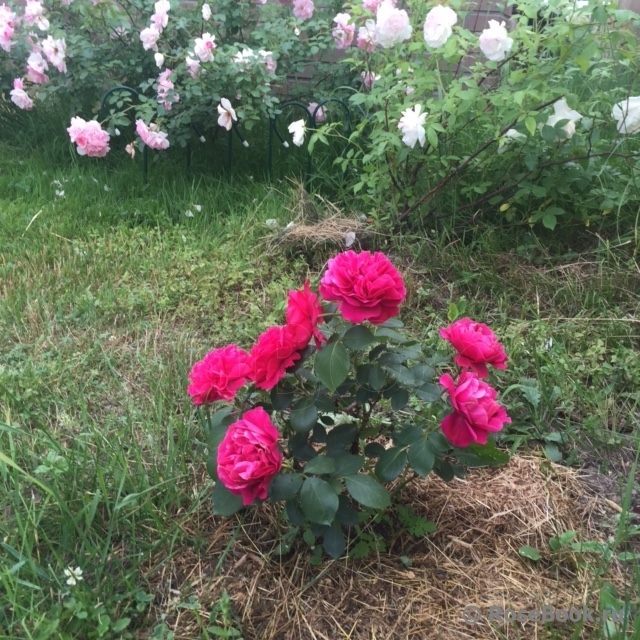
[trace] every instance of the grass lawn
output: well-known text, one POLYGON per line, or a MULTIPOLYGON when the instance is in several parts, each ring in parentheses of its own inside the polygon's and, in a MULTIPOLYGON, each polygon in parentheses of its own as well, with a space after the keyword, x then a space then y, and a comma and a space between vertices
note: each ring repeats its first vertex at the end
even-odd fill
MULTIPOLYGON (((0 148, 0 509, 0 638, 399 638, 408 636, 393 620, 358 636, 348 623, 359 605, 321 633, 302 623, 305 608, 295 609, 296 631, 270 626, 271 596, 256 606, 253 591, 265 585, 237 582, 255 571, 254 562, 276 564, 282 574, 299 575, 300 584, 277 597, 295 600, 338 573, 346 590, 345 567, 368 583, 373 566, 364 558, 310 566, 306 546, 297 540, 286 557, 270 556, 279 523, 269 507, 226 520, 211 516, 203 434, 186 392, 187 371, 210 349, 233 342, 248 349, 262 330, 282 320, 287 291, 317 278, 334 246, 267 251, 268 219, 277 219, 282 227, 292 219, 298 193, 288 184, 184 177, 169 165, 154 169, 145 188, 136 172, 112 169, 93 161, 58 166, 5 145, 0 148), (69 587, 64 570, 80 566, 83 579, 69 587)), ((429 349, 443 349, 436 332, 446 322, 449 304, 456 304, 466 315, 491 324, 509 353, 509 368, 499 375, 503 401, 514 421, 499 442, 519 454, 536 455, 577 469, 580 464, 597 501, 613 505, 596 524, 607 544, 586 560, 568 560, 570 537, 548 561, 548 571, 586 570, 600 602, 628 608, 629 615, 616 626, 545 625, 548 637, 640 637, 640 527, 638 456, 640 449, 640 273, 636 244, 601 241, 583 252, 551 258, 535 234, 516 230, 512 235, 478 227, 463 238, 431 233, 399 238, 376 236, 376 247, 387 252, 405 276, 409 295, 402 317, 410 332, 429 349), (623 582, 608 585, 607 571, 614 563, 623 582)), ((369 555, 386 566, 399 554, 378 544, 383 532, 369 531, 369 555)), ((458 637, 531 637, 510 626, 510 635, 470 635, 458 637)), ((439 637, 432 628, 417 628, 415 638, 439 637)))

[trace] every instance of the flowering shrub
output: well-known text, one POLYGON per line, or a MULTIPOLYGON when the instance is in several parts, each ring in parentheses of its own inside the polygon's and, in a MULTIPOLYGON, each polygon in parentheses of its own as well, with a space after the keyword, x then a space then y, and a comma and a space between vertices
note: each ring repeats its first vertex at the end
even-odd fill
MULTIPOLYGON (((307 64, 312 57, 334 43, 325 26, 342 2, 332 0, 317 11, 312 1, 269 3, 246 0, 218 0, 192 8, 174 0, 123 0, 117 3, 106 0, 28 0, 25 7, 12 0, 0 6, 0 74, 3 88, 18 109, 35 109, 54 95, 68 103, 74 118, 89 120, 98 113, 102 93, 121 84, 140 92, 139 102, 131 93, 115 92, 111 96, 106 120, 100 123, 106 140, 135 122, 138 139, 133 132, 125 134, 130 145, 146 144, 154 149, 166 149, 172 144, 185 144, 194 134, 203 141, 221 127, 228 131, 240 121, 247 131, 273 111, 278 103, 277 94, 284 79, 307 64), (217 122, 213 116, 217 109, 220 116, 217 122)), ((83 154, 101 156, 110 146, 100 146, 100 153, 83 154)), ((131 156, 136 152, 133 146, 127 147, 131 156)), ((86 147, 77 145, 80 154, 86 147)))
MULTIPOLYGON (((640 183, 634 160, 640 148, 633 136, 638 130, 640 51, 637 36, 640 19, 636 13, 618 10, 610 0, 525 0, 506 3, 516 10, 509 21, 490 20, 480 35, 465 28, 465 17, 474 11, 473 4, 457 0, 418 2, 386 0, 357 0, 339 14, 340 22, 354 26, 358 36, 345 61, 353 74, 355 91, 348 98, 358 123, 338 164, 351 178, 352 191, 370 207, 368 214, 393 224, 415 218, 456 216, 466 222, 484 212, 532 225, 538 222, 552 230, 560 219, 588 224, 602 221, 611 210, 625 211, 625 205, 640 202, 640 183)), ((334 134, 341 135, 335 125, 326 125, 311 137, 310 147, 334 134)), ((637 204, 627 208, 633 221, 637 204)))
POLYGON ((284 513, 292 526, 305 529, 305 541, 320 539, 327 554, 338 558, 346 548, 345 532, 377 512, 390 506, 405 483, 434 471, 445 480, 462 473, 463 466, 507 461, 488 435, 498 432, 511 420, 496 399, 497 393, 483 378, 489 377, 488 366, 505 369, 507 357, 495 335, 487 326, 462 317, 440 332, 455 350, 456 374, 443 373, 436 384, 436 368, 448 363, 448 357, 425 357, 419 345, 398 330, 403 326, 397 316, 407 293, 401 275, 384 254, 348 251, 330 259, 318 289, 323 301, 311 289, 308 280, 301 290, 289 292, 285 325, 268 328, 248 354, 233 345, 213 350, 193 366, 188 389, 195 405, 204 405, 209 453, 207 468, 215 481, 213 500, 215 513, 228 516, 260 499, 284 503, 284 513))

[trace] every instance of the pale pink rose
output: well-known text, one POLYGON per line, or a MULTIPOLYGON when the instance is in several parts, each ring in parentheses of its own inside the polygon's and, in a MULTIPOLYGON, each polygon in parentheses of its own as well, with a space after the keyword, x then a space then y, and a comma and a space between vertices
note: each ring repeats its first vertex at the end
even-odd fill
POLYGON ((336 27, 332 31, 332 35, 337 49, 344 50, 352 44, 355 34, 355 24, 348 24, 351 19, 350 13, 338 13, 332 21, 336 23, 336 27))
POLYGON ((179 95, 174 90, 174 83, 170 81, 170 77, 173 72, 171 69, 167 69, 159 75, 157 83, 158 87, 157 91, 158 95, 158 102, 162 104, 167 111, 171 110, 172 103, 179 102, 179 95))
POLYGON ((371 90, 372 86, 374 85, 375 81, 380 79, 382 77, 379 75, 375 75, 371 72, 361 72, 361 77, 363 85, 366 90, 371 90))
POLYGON ((210 62, 214 60, 213 52, 216 48, 215 37, 209 33, 204 33, 201 38, 195 38, 195 42, 194 51, 196 56, 203 62, 210 62))
POLYGON ((39 0, 26 0, 26 3, 24 17, 25 24, 31 25, 35 24, 41 31, 46 31, 49 27, 49 21, 44 16, 45 9, 39 0))
POLYGON ((378 9, 379 5, 382 0, 362 0, 362 6, 363 8, 373 12, 374 13, 376 13, 378 9))
POLYGON ((128 155, 133 159, 135 156, 136 151, 135 148, 135 144, 131 143, 126 145, 125 150, 128 155))
POLYGON ((50 35, 42 43, 42 50, 49 62, 58 69, 59 73, 66 73, 67 69, 65 61, 66 51, 66 44, 64 39, 54 39, 50 35))
POLYGON ((10 8, 3 4, 0 7, 0 48, 7 52, 11 51, 12 43, 12 39, 14 34, 16 15, 10 8))
POLYGON ((424 25, 423 31, 426 44, 433 48, 441 48, 452 34, 452 27, 457 23, 457 15, 453 9, 441 5, 437 5, 428 12, 424 25))
POLYGON ((505 59, 507 54, 512 49, 514 42, 509 36, 503 20, 500 24, 495 20, 488 20, 489 27, 483 31, 479 37, 479 46, 485 56, 492 61, 501 61, 505 59))
POLYGON ((36 84, 44 84, 49 81, 49 77, 45 73, 48 68, 46 61, 40 53, 34 51, 29 56, 27 60, 27 78, 32 82, 36 84))
POLYGON ((379 6, 376 18, 376 41, 384 48, 389 48, 411 38, 412 30, 408 15, 406 11, 395 8, 391 0, 383 0, 379 6))
POLYGON ((308 110, 311 115, 315 117, 316 123, 320 123, 325 121, 326 117, 326 111, 324 107, 318 108, 318 102, 311 102, 308 106, 308 110))
POLYGON ((158 127, 155 123, 151 123, 148 127, 141 119, 136 120, 136 131, 144 143, 151 148, 158 150, 167 149, 170 145, 169 141, 167 138, 167 133, 160 131, 158 127))
POLYGON ((271 51, 260 50, 259 53, 263 60, 264 61, 266 70, 270 73, 275 73, 277 66, 277 62, 273 59, 271 51))
POLYGON ((13 88, 10 93, 11 99, 19 108, 26 110, 31 110, 35 105, 24 89, 23 84, 23 80, 17 77, 13 82, 13 88))
POLYGON ((161 34, 168 24, 168 13, 154 13, 151 17, 152 26, 161 34))
POLYGON ((160 36, 158 29, 153 26, 143 29, 140 33, 140 40, 142 41, 144 50, 150 50, 157 51, 157 46, 156 44, 160 36))
POLYGON ((219 114, 218 123, 219 125, 229 131, 232 129, 233 121, 237 121, 236 113, 228 99, 223 97, 220 102, 217 108, 219 114))
POLYGON ((364 27, 360 27, 358 32, 357 43, 358 48, 370 52, 374 51, 376 47, 375 33, 376 25, 374 20, 367 20, 364 27))
POLYGON ((313 0, 293 0, 293 15, 297 18, 303 20, 310 19, 313 15, 315 7, 313 0))
POLYGON ((207 21, 211 18, 212 14, 211 8, 209 4, 205 3, 202 7, 201 12, 203 20, 207 21))
POLYGON ((77 151, 79 155, 86 155, 89 157, 104 157, 110 149, 108 144, 110 137, 108 132, 102 130, 100 123, 95 120, 86 121, 79 117, 72 117, 70 128, 67 128, 71 141, 77 145, 77 151))
POLYGON ((188 70, 189 75, 193 78, 197 77, 199 72, 200 60, 191 58, 188 54, 185 60, 188 70))

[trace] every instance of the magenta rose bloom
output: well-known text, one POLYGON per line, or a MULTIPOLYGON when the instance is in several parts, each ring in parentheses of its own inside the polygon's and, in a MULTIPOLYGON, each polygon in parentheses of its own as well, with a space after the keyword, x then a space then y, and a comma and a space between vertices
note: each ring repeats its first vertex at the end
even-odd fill
POLYGON ((188 387, 188 393, 192 396, 193 404, 198 405, 214 402, 218 400, 231 400, 239 389, 247 382, 250 372, 249 355, 234 344, 226 347, 213 350, 202 359, 194 364, 189 375, 190 383, 188 387))
POLYGON ((298 335, 300 345, 304 345, 303 348, 307 346, 312 337, 314 337, 316 347, 319 351, 323 342, 327 342, 327 339, 318 328, 318 322, 323 312, 321 305, 317 296, 310 291, 310 282, 307 280, 302 291, 289 291, 288 298, 288 303, 286 313, 287 324, 294 328, 298 335))
POLYGON ((259 389, 271 390, 285 374, 286 370, 300 358, 300 351, 307 346, 300 341, 299 333, 294 326, 286 325, 284 327, 276 326, 270 328, 260 335, 249 356, 251 369, 250 378, 259 389))
POLYGON ((354 323, 360 323, 367 319, 373 324, 381 324, 398 314, 399 306, 405 298, 406 290, 401 276, 386 256, 382 252, 371 253, 367 251, 362 252, 346 251, 329 260, 327 269, 320 285, 320 295, 326 300, 336 302, 344 319, 354 323))
POLYGON ((217 471, 219 479, 231 493, 242 496, 243 505, 247 506, 257 498, 265 500, 270 481, 279 471, 282 465, 282 454, 278 446, 279 434, 263 407, 258 407, 245 413, 240 420, 230 425, 218 449, 217 460, 217 471))
POLYGON ((453 323, 449 328, 439 330, 441 337, 451 343, 458 353, 455 357, 455 361, 459 366, 472 369, 479 377, 488 377, 488 370, 486 365, 490 364, 496 368, 502 370, 506 369, 507 356, 504 349, 491 329, 483 323, 477 323, 468 318, 462 318, 453 323))
POLYGON ((505 408, 496 402, 497 391, 470 371, 465 371, 460 376, 456 384, 449 374, 445 374, 440 377, 439 383, 444 386, 449 394, 454 411, 442 419, 441 428, 446 438, 452 445, 462 448, 466 447, 473 443, 483 444, 487 442, 489 432, 499 432, 505 423, 511 423, 511 419, 507 414, 505 408))

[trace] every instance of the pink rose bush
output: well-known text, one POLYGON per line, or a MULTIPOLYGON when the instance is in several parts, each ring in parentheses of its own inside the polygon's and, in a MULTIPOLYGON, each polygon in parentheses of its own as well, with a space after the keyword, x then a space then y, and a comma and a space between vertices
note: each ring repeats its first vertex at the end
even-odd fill
POLYGON ((407 292, 402 275, 382 252, 346 251, 329 260, 317 294, 307 279, 301 289, 288 291, 284 325, 267 327, 248 352, 234 345, 215 349, 194 364, 189 376, 188 392, 197 407, 215 404, 205 417, 209 450, 208 468, 214 480, 213 502, 215 514, 229 515, 258 501, 285 502, 285 515, 298 526, 314 527, 314 538, 321 537, 324 551, 337 558, 348 544, 344 531, 353 526, 361 509, 379 510, 390 506, 392 496, 384 485, 412 474, 423 477, 434 471, 446 479, 457 473, 451 462, 468 447, 480 465, 486 452, 492 462, 509 459, 489 439, 511 421, 497 397, 497 391, 468 368, 491 364, 502 368, 507 359, 496 338, 479 324, 463 318, 442 331, 443 337, 470 354, 456 378, 445 372, 436 381, 435 371, 416 341, 401 333, 402 323, 397 317, 407 292), (368 420, 377 411, 385 411, 385 420, 368 420), (415 411, 421 402, 433 405, 429 411, 415 411), (411 395, 416 403, 408 407, 411 395))

